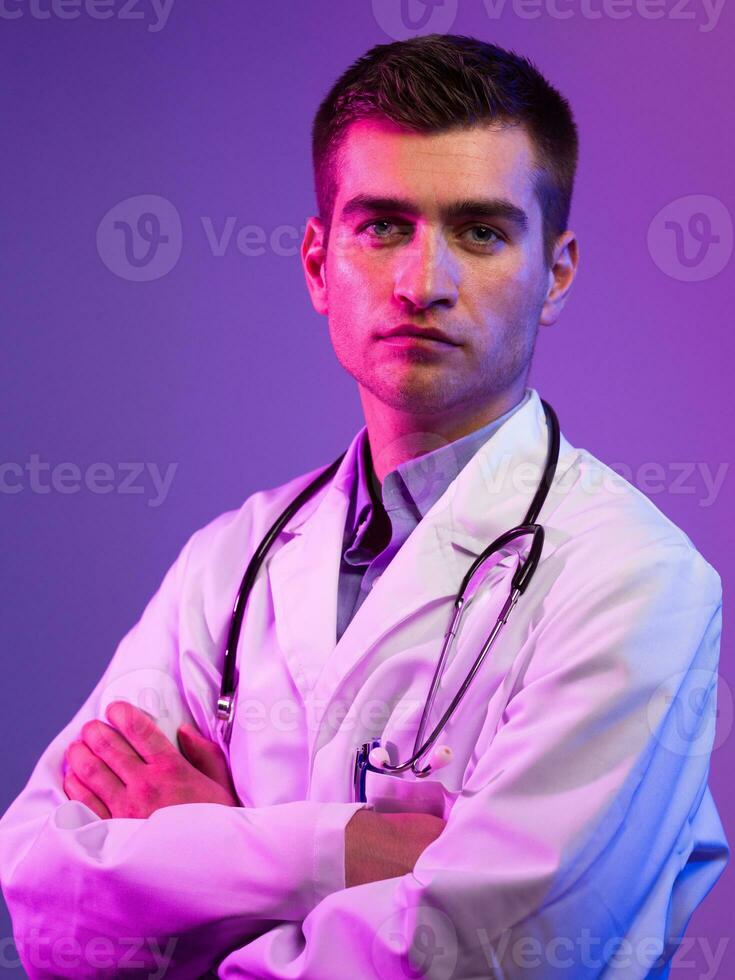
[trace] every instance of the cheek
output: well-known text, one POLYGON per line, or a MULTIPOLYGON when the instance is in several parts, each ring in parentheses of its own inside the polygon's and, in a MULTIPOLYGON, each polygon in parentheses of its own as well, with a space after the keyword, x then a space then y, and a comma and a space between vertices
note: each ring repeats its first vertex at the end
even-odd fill
POLYGON ((465 300, 480 318, 487 318, 509 323, 525 319, 536 307, 541 285, 538 275, 531 271, 527 265, 515 265, 510 261, 473 271, 472 275, 467 277, 463 293, 465 300))
POLYGON ((366 307, 374 306, 387 291, 388 295, 391 290, 391 274, 388 262, 380 260, 380 256, 350 244, 342 245, 336 241, 334 250, 330 249, 327 259, 327 284, 328 292, 343 307, 362 305, 366 307))
POLYGON ((373 267, 343 258, 327 270, 327 311, 332 333, 337 339, 351 337, 355 342, 371 333, 376 323, 380 321, 389 307, 391 294, 390 288, 373 267))
POLYGON ((329 294, 335 293, 335 298, 343 305, 366 303, 381 283, 381 276, 377 274, 375 269, 371 264, 366 262, 352 252, 345 252, 344 254, 335 256, 332 262, 327 264, 327 289, 329 294))

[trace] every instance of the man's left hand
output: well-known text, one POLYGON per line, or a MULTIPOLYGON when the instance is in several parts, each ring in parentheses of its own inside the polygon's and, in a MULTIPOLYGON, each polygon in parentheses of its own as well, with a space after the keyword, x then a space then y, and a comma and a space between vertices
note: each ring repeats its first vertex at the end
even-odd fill
POLYGON ((98 720, 89 721, 82 727, 80 740, 73 742, 66 750, 67 771, 64 777, 64 790, 69 798, 84 803, 102 818, 119 817, 145 818, 162 807, 183 803, 206 802, 240 807, 224 755, 216 744, 203 737, 190 724, 178 728, 178 739, 183 755, 172 744, 147 713, 124 701, 115 701, 107 707, 106 716, 111 725, 98 720))

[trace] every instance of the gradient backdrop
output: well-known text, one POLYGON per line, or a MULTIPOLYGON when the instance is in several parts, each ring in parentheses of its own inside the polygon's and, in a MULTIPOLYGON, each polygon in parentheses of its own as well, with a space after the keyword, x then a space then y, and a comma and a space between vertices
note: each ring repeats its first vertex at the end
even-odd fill
MULTIPOLYGON (((309 139, 312 114, 336 76, 368 47, 417 33, 468 33, 527 54, 571 101, 581 131, 581 159, 571 224, 581 239, 580 273, 562 320, 540 334, 530 383, 557 408, 566 438, 619 469, 679 525, 724 578, 726 607, 735 573, 733 538, 732 284, 733 126, 725 106, 732 88, 733 9, 719 0, 468 0, 321 0, 317 2, 164 0, 0 0, 2 320, 0 464, 0 531, 2 538, 2 811, 22 788, 43 748, 77 711, 191 532, 259 488, 274 486, 335 457, 363 422, 355 385, 334 360, 325 322, 310 306, 297 249, 303 226, 314 209, 309 139)), ((693 947, 678 957, 673 977, 733 976, 735 887, 727 871, 690 923, 693 947), (707 964, 725 951, 716 973, 707 964)), ((726 608, 712 790, 733 840, 732 630, 726 608)), ((0 975, 17 975, 10 926, 3 906, 0 934, 0 975)))

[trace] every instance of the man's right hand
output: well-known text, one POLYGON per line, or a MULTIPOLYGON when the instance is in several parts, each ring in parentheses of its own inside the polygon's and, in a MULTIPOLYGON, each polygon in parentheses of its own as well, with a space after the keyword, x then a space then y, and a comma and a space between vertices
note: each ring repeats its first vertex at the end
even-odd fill
POLYGON ((384 813, 368 810, 359 810, 352 817, 345 829, 345 883, 347 887, 404 875, 412 871, 419 856, 441 833, 447 823, 443 819, 429 814, 415 812, 405 813, 384 813))
POLYGON ((204 737, 190 724, 180 726, 177 733, 180 751, 171 743, 148 713, 126 702, 112 702, 106 712, 111 725, 94 718, 82 725, 81 738, 71 743, 66 752, 67 768, 63 778, 63 788, 69 799, 82 802, 102 819, 116 817, 145 818, 164 806, 192 802, 209 802, 232 806, 240 806, 225 756, 217 744, 204 737))

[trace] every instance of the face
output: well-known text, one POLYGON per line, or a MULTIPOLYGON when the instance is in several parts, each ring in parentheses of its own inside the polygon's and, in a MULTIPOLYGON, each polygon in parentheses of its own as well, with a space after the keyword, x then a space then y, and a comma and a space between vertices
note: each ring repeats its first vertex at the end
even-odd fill
POLYGON ((330 337, 338 360, 358 383, 363 401, 373 399, 392 409, 423 417, 458 415, 510 399, 509 408, 522 396, 539 323, 554 322, 573 272, 566 240, 562 243, 560 269, 550 270, 543 262, 542 215, 532 187, 533 146, 524 128, 484 125, 437 134, 416 134, 385 120, 364 120, 351 124, 341 150, 338 191, 326 253, 322 248, 324 231, 318 219, 310 219, 302 250, 314 307, 328 316, 330 337), (404 328, 439 331, 445 340, 385 334, 404 328))

